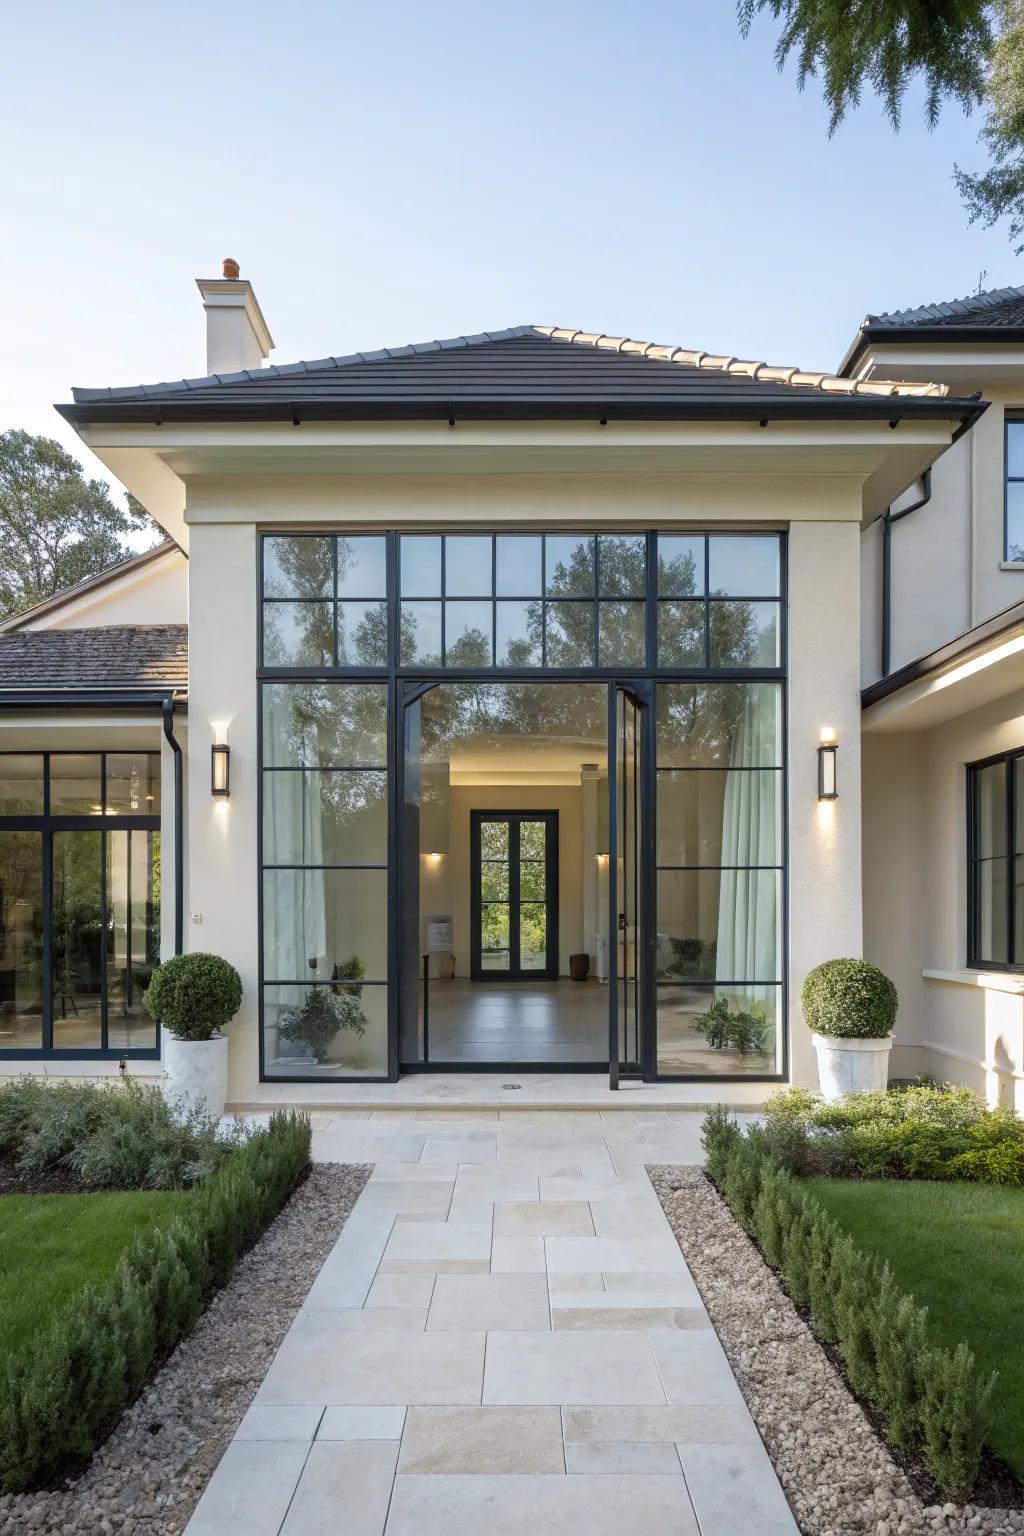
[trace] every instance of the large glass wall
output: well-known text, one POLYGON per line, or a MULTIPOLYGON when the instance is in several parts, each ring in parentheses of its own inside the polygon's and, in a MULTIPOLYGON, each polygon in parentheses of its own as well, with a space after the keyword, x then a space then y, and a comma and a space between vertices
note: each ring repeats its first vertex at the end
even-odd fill
POLYGON ((264 1063, 268 1076, 386 1076, 388 1065, 388 817, 387 690, 383 684, 265 683, 262 693, 262 964, 264 1063))
MULTIPOLYGON (((784 694, 786 627, 784 538, 774 531, 434 531, 267 535, 262 539, 261 678, 263 683, 262 922, 264 1069, 267 1076, 383 1076, 396 1070, 407 1005, 396 997, 421 987, 411 972, 423 956, 403 951, 401 976, 387 902, 403 902, 398 865, 389 866, 388 794, 407 764, 409 701, 437 678, 469 685, 478 711, 490 684, 571 683, 634 681, 654 699, 637 723, 647 764, 638 791, 655 803, 656 847, 638 850, 637 879, 655 916, 645 966, 645 1062, 663 1075, 775 1077, 784 1068, 784 694)), ((456 695, 424 692, 421 724, 429 737, 433 712, 456 695)), ((431 791, 430 741, 416 738, 426 801, 431 791)), ((410 813, 406 804, 389 840, 397 849, 410 813)))
POLYGON ((781 994, 783 974, 783 750, 781 683, 662 683, 657 686, 657 1031, 659 1072, 676 1075, 748 1073, 767 1074, 781 1070, 781 994))
POLYGON ((156 1052, 157 1028, 142 1006, 142 995, 160 955, 160 761, 158 752, 0 754, 0 1052, 86 1054, 156 1052))

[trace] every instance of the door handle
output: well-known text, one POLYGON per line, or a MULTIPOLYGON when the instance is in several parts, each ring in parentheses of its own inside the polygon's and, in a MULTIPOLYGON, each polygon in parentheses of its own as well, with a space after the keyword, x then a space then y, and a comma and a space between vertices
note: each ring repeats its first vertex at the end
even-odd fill
POLYGON ((627 916, 625 912, 620 912, 618 918, 618 927, 620 932, 625 932, 628 927, 627 916))

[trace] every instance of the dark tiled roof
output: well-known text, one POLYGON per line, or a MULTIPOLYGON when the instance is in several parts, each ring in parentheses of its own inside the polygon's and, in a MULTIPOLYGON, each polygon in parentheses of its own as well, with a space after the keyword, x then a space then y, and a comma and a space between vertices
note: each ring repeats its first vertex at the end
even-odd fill
POLYGON ((1009 287, 988 291, 958 299, 866 316, 864 324, 867 329, 986 327, 1024 327, 1024 287, 1009 287))
POLYGON ((837 404, 861 415, 884 413, 895 396, 910 406, 959 416, 941 403, 948 390, 940 384, 855 381, 820 372, 572 329, 524 326, 507 330, 242 372, 124 389, 75 389, 74 404, 57 408, 76 423, 99 420, 357 419, 361 417, 516 416, 525 419, 553 413, 565 417, 616 412, 633 418, 725 416, 745 420, 774 409, 781 414, 829 414, 837 404))
POLYGON ((129 689, 145 692, 186 691, 188 679, 188 629, 186 625, 134 625, 17 631, 0 635, 0 691, 129 689))

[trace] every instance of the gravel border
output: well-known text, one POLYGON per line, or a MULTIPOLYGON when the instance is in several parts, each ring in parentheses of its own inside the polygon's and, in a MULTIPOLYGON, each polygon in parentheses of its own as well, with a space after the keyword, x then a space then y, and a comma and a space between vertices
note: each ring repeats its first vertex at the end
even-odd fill
POLYGON ((691 1167, 649 1167, 649 1174, 804 1536, 931 1536, 932 1532, 967 1531, 1006 1536, 1024 1531, 1024 1511, 944 1504, 925 1507, 786 1292, 700 1168, 691 1167))
POLYGON ((58 1491, 0 1496, 0 1536, 39 1532, 68 1536, 179 1536, 264 1376, 275 1353, 371 1173, 369 1165, 314 1164, 305 1180, 214 1298, 194 1328, 122 1416, 83 1474, 58 1491))

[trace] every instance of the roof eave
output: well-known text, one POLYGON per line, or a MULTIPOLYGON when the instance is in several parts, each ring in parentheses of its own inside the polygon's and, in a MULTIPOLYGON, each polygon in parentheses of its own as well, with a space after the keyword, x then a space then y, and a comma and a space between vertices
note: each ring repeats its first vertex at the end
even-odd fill
POLYGON ((860 330, 837 368, 837 377, 850 377, 865 354, 875 343, 926 344, 976 343, 1024 345, 1024 326, 998 326, 949 324, 945 325, 900 325, 866 324, 860 330))
POLYGON ((61 404, 55 408, 72 425, 196 423, 307 421, 566 420, 623 420, 720 421, 803 420, 886 421, 907 419, 974 421, 987 406, 977 397, 832 395, 808 392, 804 397, 738 400, 725 393, 691 401, 647 396, 643 401, 609 398, 494 400, 440 398, 426 402, 421 397, 404 400, 336 400, 310 399, 215 402, 140 400, 61 404))

